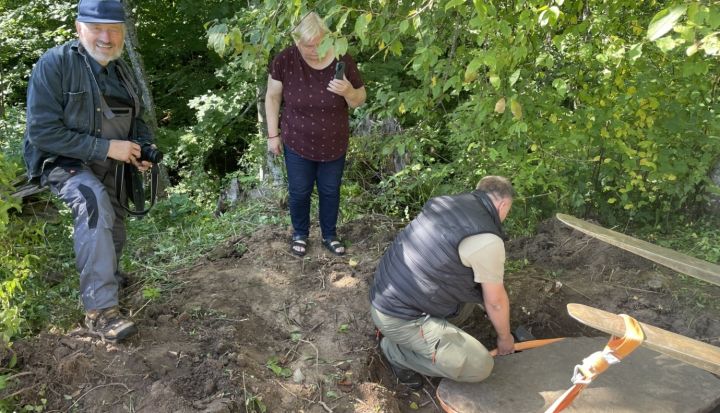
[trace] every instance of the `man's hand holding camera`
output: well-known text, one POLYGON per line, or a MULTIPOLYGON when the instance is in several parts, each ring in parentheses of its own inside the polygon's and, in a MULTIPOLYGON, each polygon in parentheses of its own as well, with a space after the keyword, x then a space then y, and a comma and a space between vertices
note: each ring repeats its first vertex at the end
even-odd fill
POLYGON ((152 167, 153 163, 160 163, 163 157, 162 151, 161 153, 154 144, 141 143, 123 140, 110 140, 110 145, 107 156, 109 158, 132 164, 142 173, 152 167))

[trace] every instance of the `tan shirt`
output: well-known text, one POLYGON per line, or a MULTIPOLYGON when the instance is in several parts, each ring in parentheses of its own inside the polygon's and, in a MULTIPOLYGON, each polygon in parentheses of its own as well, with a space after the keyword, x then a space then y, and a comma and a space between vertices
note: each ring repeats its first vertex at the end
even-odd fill
POLYGON ((486 233, 468 237, 462 240, 458 248, 461 261, 464 265, 473 269, 475 282, 480 283, 502 283, 504 274, 505 254, 504 243, 501 238, 494 234, 486 233))

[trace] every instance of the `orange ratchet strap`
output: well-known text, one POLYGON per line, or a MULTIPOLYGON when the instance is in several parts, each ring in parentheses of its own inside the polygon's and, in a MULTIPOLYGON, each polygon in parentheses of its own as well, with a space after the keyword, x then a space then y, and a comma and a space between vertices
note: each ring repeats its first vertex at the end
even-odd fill
POLYGON ((610 340, 603 350, 594 353, 584 359, 581 365, 576 365, 571 379, 573 386, 569 389, 548 408, 544 413, 556 413, 561 411, 568 407, 584 388, 588 386, 596 377, 606 370, 611 365, 619 363, 622 359, 631 353, 642 344, 644 338, 644 334, 637 320, 625 314, 620 314, 625 322, 625 333, 623 337, 612 336, 610 340))

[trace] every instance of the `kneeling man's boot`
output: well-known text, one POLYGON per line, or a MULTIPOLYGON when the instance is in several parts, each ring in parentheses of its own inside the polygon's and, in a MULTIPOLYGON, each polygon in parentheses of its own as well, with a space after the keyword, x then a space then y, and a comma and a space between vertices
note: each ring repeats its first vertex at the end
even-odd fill
POLYGON ((390 362, 390 366, 399 383, 404 385, 413 390, 420 390, 423 386, 423 380, 422 376, 418 373, 412 370, 403 368, 394 364, 390 362))
POLYGON ((112 307, 100 310, 91 310, 86 313, 85 324, 90 334, 112 343, 116 343, 136 333, 137 329, 134 322, 124 319, 121 315, 117 306, 112 307))

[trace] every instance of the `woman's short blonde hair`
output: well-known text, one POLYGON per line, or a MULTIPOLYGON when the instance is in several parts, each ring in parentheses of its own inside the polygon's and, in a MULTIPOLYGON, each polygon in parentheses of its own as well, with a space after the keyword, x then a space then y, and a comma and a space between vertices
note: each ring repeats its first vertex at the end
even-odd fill
POLYGON ((304 16, 292 32, 292 36, 295 41, 299 41, 308 42, 321 35, 327 34, 329 30, 321 17, 315 12, 310 12, 304 16))

